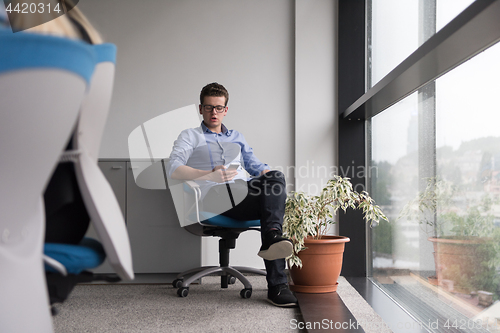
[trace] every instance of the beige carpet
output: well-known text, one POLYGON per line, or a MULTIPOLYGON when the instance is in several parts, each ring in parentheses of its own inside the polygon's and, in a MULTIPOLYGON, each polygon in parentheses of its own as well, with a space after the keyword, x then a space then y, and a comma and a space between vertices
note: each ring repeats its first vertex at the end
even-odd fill
POLYGON ((203 285, 191 285, 188 298, 177 297, 176 290, 169 284, 145 285, 77 285, 66 302, 57 306, 59 312, 53 319, 55 333, 83 332, 116 333, 156 332, 160 333, 169 332, 292 332, 290 321, 295 318, 301 319, 299 309, 284 309, 273 306, 266 301, 267 293, 265 277, 257 276, 248 276, 253 286, 253 293, 251 299, 242 299, 238 293, 243 287, 240 281, 226 289, 220 289, 220 277, 208 277, 203 279, 203 285))

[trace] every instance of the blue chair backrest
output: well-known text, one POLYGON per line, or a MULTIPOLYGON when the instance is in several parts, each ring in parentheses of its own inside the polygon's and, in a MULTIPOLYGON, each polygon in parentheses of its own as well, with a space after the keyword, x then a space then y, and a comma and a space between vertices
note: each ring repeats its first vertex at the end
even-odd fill
POLYGON ((103 44, 97 44, 92 46, 96 54, 96 61, 97 63, 106 62, 111 62, 115 64, 116 64, 116 46, 113 44, 109 43, 105 43, 103 44))
POLYGON ((0 72, 19 70, 30 68, 57 68, 70 71, 81 76, 89 83, 97 60, 96 51, 89 45, 82 42, 70 40, 65 38, 29 33, 14 33, 4 29, 0 29, 0 72))

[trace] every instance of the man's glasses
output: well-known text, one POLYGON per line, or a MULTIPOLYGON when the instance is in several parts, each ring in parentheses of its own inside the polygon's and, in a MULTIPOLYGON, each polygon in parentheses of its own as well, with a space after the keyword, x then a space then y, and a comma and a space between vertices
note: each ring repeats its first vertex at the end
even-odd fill
POLYGON ((226 106, 219 105, 215 106, 211 105, 202 105, 203 110, 206 112, 212 112, 214 108, 216 109, 217 113, 222 113, 224 111, 225 107, 226 106))

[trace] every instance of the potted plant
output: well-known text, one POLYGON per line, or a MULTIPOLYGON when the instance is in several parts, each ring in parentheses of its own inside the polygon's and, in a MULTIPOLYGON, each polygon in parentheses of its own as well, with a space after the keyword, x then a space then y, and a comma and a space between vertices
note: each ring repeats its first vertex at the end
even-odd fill
POLYGON ((494 226, 494 217, 491 212, 492 202, 491 198, 487 195, 479 197, 472 192, 468 193, 450 182, 435 178, 429 178, 425 190, 404 206, 398 219, 405 217, 409 220, 415 220, 432 228, 433 234, 427 239, 433 243, 436 275, 430 279, 437 279, 437 285, 445 287, 449 291, 464 293, 468 293, 481 290, 496 291, 498 280, 496 268, 500 263, 500 229, 494 226))
POLYGON ((340 274, 345 243, 349 241, 347 237, 327 235, 328 227, 336 223, 334 216, 340 208, 345 212, 348 208, 357 209, 362 209, 365 221, 375 225, 382 219, 388 220, 366 191, 358 193, 353 188, 349 178, 334 176, 321 191, 319 195, 311 195, 300 192, 292 192, 287 196, 283 227, 284 234, 294 243, 294 253, 288 260, 292 280, 291 289, 298 292, 316 293, 337 291, 337 280, 340 274))

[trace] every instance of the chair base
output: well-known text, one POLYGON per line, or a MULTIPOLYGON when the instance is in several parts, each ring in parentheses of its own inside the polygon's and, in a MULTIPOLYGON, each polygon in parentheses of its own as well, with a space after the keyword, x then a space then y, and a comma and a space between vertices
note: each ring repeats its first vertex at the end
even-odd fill
POLYGON ((176 280, 174 280, 173 285, 175 288, 187 287, 195 281, 203 277, 220 273, 221 277, 221 288, 227 288, 228 284, 232 284, 230 277, 236 277, 247 289, 251 289, 252 287, 249 281, 242 273, 248 273, 266 276, 266 272, 267 271, 250 267, 234 266, 221 267, 219 266, 204 266, 197 268, 188 270, 177 275, 176 280), (184 278, 190 276, 186 279, 184 278))
POLYGON ((237 230, 233 229, 225 229, 215 228, 211 230, 207 228, 205 232, 209 232, 213 236, 222 237, 219 241, 219 260, 220 266, 207 266, 195 268, 178 274, 176 279, 172 284, 174 288, 178 288, 178 295, 182 297, 186 297, 188 293, 189 285, 195 281, 205 276, 216 274, 221 275, 221 288, 228 288, 228 285, 234 283, 236 278, 244 285, 244 289, 240 293, 241 297, 248 298, 251 296, 252 286, 246 277, 241 273, 249 273, 261 275, 266 275, 267 271, 249 267, 243 267, 239 266, 235 267, 229 266, 229 255, 230 249, 234 249, 236 241, 239 235, 244 229, 237 230))
POLYGON ((240 292, 240 297, 247 299, 251 297, 252 293, 252 287, 249 281, 241 274, 244 272, 262 275, 266 275, 266 271, 249 267, 236 267, 226 266, 222 267, 216 266, 205 266, 203 267, 195 268, 179 274, 172 284, 174 288, 178 288, 177 293, 179 297, 187 297, 189 292, 189 285, 193 282, 202 277, 219 273, 221 276, 221 288, 227 288, 229 284, 234 284, 237 278, 243 283, 244 287, 240 292), (193 274, 185 280, 184 281, 184 276, 190 275, 188 274, 193 274))

